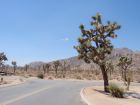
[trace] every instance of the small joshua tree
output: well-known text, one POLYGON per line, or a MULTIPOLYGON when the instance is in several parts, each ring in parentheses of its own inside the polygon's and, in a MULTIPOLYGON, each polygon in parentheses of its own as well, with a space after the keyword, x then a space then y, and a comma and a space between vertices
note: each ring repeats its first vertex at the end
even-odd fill
POLYGON ((4 61, 8 60, 5 54, 3 52, 1 53, 0 54, 0 67, 2 70, 3 72, 4 66, 5 68, 4 61))
POLYGON ((106 66, 106 61, 107 55, 111 54, 112 50, 113 50, 113 46, 111 42, 110 38, 116 38, 117 36, 114 31, 120 29, 120 25, 114 22, 115 23, 108 22, 107 25, 103 25, 101 18, 101 16, 98 12, 97 15, 92 17, 93 21, 92 20, 91 24, 93 28, 94 29, 86 30, 84 26, 85 25, 80 25, 80 27, 82 35, 78 40, 79 41, 79 45, 74 47, 76 48, 76 49, 79 54, 79 59, 83 59, 86 63, 90 63, 93 62, 100 66, 102 73, 104 81, 104 88, 105 92, 109 92, 108 87, 109 86, 107 73, 106 66))
POLYGON ((112 72, 113 74, 114 66, 112 62, 107 62, 106 65, 106 69, 110 76, 111 79, 112 72))
POLYGON ((60 61, 56 60, 58 61, 54 61, 53 65, 55 66, 53 66, 55 70, 55 77, 57 77, 58 69, 60 65, 61 67, 61 65, 60 61))
POLYGON ((46 74, 46 72, 49 73, 49 70, 51 66, 50 64, 44 64, 43 67, 44 74, 46 74))
POLYGON ((8 60, 5 54, 3 53, 4 52, 0 53, 0 62, 2 62, 8 60))
POLYGON ((66 72, 69 68, 70 70, 70 65, 65 61, 63 61, 62 65, 61 63, 62 69, 61 67, 62 71, 62 78, 65 78, 66 74, 66 72))
POLYGON ((27 73, 29 66, 27 63, 24 68, 27 73))
POLYGON ((132 58, 124 57, 120 57, 118 65, 121 69, 122 73, 122 77, 126 82, 127 80, 127 71, 129 67, 132 63, 132 58))
POLYGON ((129 88, 131 80, 131 75, 128 71, 128 68, 131 66, 132 62, 132 58, 127 57, 123 56, 124 57, 120 57, 118 65, 121 69, 122 75, 122 77, 126 86, 127 86, 127 90, 129 90, 129 88), (128 75, 127 76, 127 74, 128 74, 128 75))
POLYGON ((17 67, 17 65, 16 61, 12 61, 11 63, 12 63, 14 71, 14 75, 17 67))

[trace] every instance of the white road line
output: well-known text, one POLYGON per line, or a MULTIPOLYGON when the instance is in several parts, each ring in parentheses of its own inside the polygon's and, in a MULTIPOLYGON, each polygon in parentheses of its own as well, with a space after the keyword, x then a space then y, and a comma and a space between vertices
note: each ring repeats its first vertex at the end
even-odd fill
POLYGON ((23 95, 13 99, 7 101, 2 103, 0 103, 0 105, 7 105, 15 102, 25 98, 33 95, 46 90, 52 87, 45 87, 47 88, 43 88, 30 93, 23 95))

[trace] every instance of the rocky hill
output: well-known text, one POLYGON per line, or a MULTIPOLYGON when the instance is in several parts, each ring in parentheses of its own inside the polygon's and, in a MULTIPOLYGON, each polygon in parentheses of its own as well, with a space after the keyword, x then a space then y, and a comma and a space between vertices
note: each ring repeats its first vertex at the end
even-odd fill
MULTIPOLYGON (((133 51, 127 48, 117 48, 113 50, 111 56, 110 54, 109 58, 113 63, 115 65, 117 64, 120 57, 123 56, 128 56, 133 58, 133 63, 132 67, 133 66, 132 68, 136 70, 138 70, 140 67, 140 52, 138 51, 133 51)), ((93 63, 90 64, 86 64, 83 60, 79 60, 77 56, 73 57, 65 59, 60 60, 62 63, 62 61, 66 61, 70 66, 72 69, 78 67, 82 69, 84 69, 97 68, 98 66, 93 63)), ((45 62, 33 62, 29 64, 31 67, 35 67, 43 65, 45 62)), ((54 62, 47 62, 51 64, 54 62)))

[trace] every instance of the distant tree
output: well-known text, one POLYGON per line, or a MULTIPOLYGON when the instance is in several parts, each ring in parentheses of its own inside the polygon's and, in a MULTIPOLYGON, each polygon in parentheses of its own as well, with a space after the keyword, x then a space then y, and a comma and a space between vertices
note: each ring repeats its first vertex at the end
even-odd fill
POLYGON ((4 53, 3 51, 1 54, 0 52, 0 62, 2 62, 8 60, 5 54, 4 53))
POLYGON ((4 66, 5 68, 4 62, 0 62, 0 69, 2 73, 4 70, 4 66))
POLYGON ((46 71, 48 75, 49 71, 49 70, 51 66, 48 62, 47 64, 44 64, 43 67, 44 74, 46 74, 46 71))
POLYGON ((65 78, 66 74, 66 72, 69 68, 70 70, 70 65, 65 61, 64 60, 61 66, 62 66, 62 78, 65 78))
POLYGON ((124 57, 120 57, 118 65, 121 69, 122 74, 122 78, 126 81, 127 81, 127 71, 130 66, 132 63, 132 58, 127 57, 123 56, 124 57))
POLYGON ((61 65, 60 61, 56 60, 58 61, 54 61, 53 65, 55 66, 53 66, 55 70, 55 75, 56 73, 55 77, 57 77, 58 69, 61 65))
POLYGON ((17 65, 16 61, 12 61, 11 64, 13 65, 14 73, 14 75, 17 67, 17 65))
POLYGON ((106 69, 110 76, 111 79, 111 76, 114 70, 114 66, 112 62, 107 62, 106 65, 106 69))
POLYGON ((24 68, 27 73, 29 66, 27 63, 24 67, 24 68))
POLYGON ((1 54, 0 52, 0 67, 1 71, 3 71, 5 67, 4 62, 4 61, 8 60, 5 54, 4 53, 3 51, 1 54))
POLYGON ((37 68, 39 72, 41 70, 41 66, 43 65, 38 65, 37 68))
POLYGON ((120 57, 119 61, 118 66, 120 66, 122 73, 122 77, 124 81, 124 84, 127 86, 126 89, 129 90, 130 83, 132 79, 132 72, 128 71, 130 69, 127 69, 131 66, 132 62, 132 56, 131 58, 123 56, 124 57, 120 57))
POLYGON ((81 32, 82 34, 80 38, 78 39, 79 43, 79 45, 74 47, 76 48, 76 49, 79 54, 79 59, 83 59, 86 63, 90 63, 93 62, 100 66, 102 73, 104 81, 104 88, 105 92, 109 92, 108 87, 109 85, 107 72, 106 67, 106 58, 110 53, 111 55, 112 49, 113 51, 113 46, 111 42, 110 38, 116 38, 117 36, 114 31, 120 29, 120 25, 114 22, 115 23, 108 22, 107 25, 103 25, 101 18, 101 16, 98 12, 95 17, 94 15, 92 18, 94 20, 91 23, 91 24, 93 27, 93 29, 87 30, 85 29, 84 25, 80 25, 81 32))

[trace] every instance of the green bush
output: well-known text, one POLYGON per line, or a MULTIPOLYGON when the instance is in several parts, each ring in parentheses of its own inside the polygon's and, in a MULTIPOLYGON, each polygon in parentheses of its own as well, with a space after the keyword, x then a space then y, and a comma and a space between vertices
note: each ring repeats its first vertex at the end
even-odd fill
POLYGON ((45 78, 44 77, 44 75, 42 74, 38 74, 37 77, 41 79, 45 78))
POLYGON ((108 87, 110 92, 113 97, 122 98, 124 97, 124 89, 120 87, 115 84, 110 84, 109 87, 108 87))

